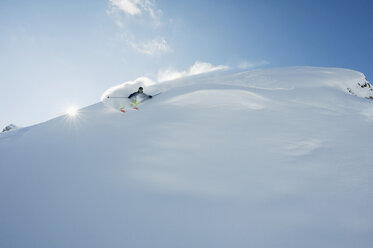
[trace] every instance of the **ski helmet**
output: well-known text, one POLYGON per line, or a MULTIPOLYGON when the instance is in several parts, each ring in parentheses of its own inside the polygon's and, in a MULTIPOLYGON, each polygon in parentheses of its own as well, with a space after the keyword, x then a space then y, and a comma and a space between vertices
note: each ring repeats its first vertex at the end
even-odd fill
POLYGON ((139 87, 138 92, 142 92, 141 93, 143 92, 143 87, 139 87))

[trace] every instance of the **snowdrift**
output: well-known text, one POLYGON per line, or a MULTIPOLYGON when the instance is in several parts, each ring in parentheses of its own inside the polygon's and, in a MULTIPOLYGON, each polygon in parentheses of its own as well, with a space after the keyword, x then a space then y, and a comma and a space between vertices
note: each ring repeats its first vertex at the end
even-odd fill
POLYGON ((371 91, 363 74, 352 70, 327 68, 295 67, 278 69, 216 73, 157 83, 144 78, 109 89, 102 97, 103 102, 81 109, 76 117, 61 116, 41 124, 0 134, 0 200, 0 247, 231 247, 373 247, 373 176, 372 171, 373 155, 371 148, 373 117, 373 101, 369 99, 371 91), (107 96, 126 96, 141 85, 150 94, 161 91, 160 95, 142 104, 139 111, 119 112, 120 100, 108 101, 107 96))

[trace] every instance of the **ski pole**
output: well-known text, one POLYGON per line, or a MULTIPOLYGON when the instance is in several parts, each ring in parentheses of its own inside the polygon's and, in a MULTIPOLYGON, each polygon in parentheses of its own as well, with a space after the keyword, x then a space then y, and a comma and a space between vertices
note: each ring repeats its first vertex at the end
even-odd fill
MULTIPOLYGON (((107 98, 129 98, 127 97, 115 97, 107 96, 107 98)), ((153 97, 158 95, 162 93, 160 92, 158 93, 157 93, 151 96, 153 97)))
POLYGON ((128 98, 126 97, 117 97, 109 96, 106 98, 128 98))

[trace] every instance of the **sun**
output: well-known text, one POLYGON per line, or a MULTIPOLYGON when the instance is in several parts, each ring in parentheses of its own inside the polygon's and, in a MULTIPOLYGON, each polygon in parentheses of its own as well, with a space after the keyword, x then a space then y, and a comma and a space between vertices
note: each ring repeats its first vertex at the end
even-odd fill
POLYGON ((75 107, 69 107, 66 111, 67 114, 71 117, 73 117, 77 115, 78 113, 78 109, 75 107))

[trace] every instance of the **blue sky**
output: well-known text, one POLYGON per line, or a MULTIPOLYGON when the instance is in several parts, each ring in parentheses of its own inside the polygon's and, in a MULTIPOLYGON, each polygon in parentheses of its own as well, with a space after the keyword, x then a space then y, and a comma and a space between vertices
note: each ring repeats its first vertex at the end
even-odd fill
POLYGON ((0 5, 0 83, 2 95, 0 102, 0 128, 10 123, 23 126, 34 124, 61 115, 71 105, 82 107, 98 102, 102 93, 111 86, 143 76, 156 80, 160 72, 167 70, 181 71, 187 70, 197 61, 210 63, 212 67, 220 65, 228 66, 233 69, 244 69, 305 65, 349 68, 363 72, 373 82, 372 58, 373 54, 373 37, 372 26, 373 2, 368 0, 346 1, 341 0, 309 1, 292 0, 284 1, 228 1, 216 0, 212 1, 128 0, 83 0, 47 1, 43 0, 25 1, 1 0, 0 5))

